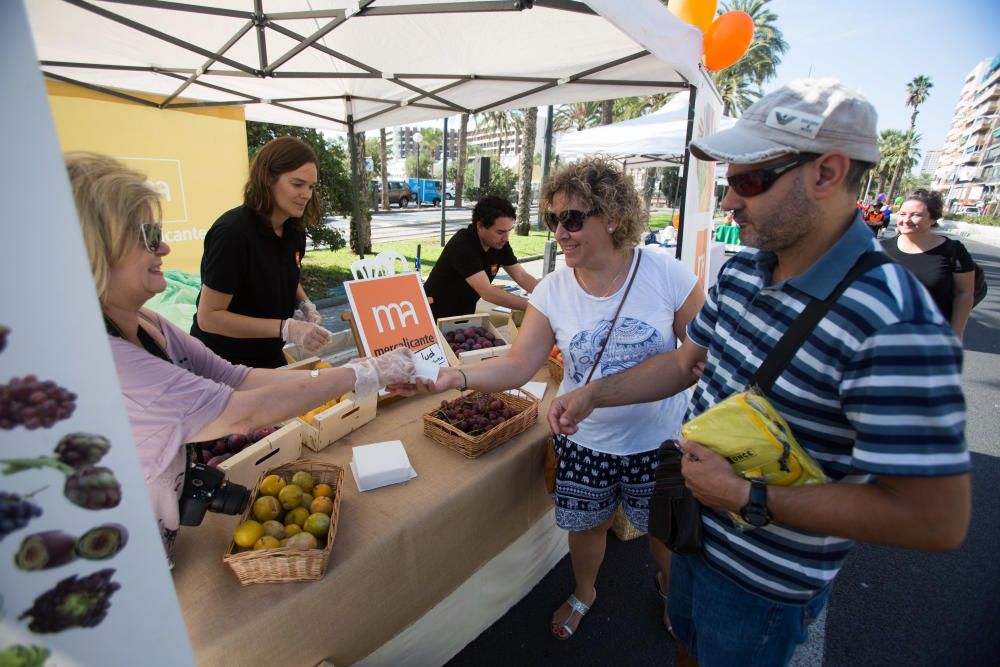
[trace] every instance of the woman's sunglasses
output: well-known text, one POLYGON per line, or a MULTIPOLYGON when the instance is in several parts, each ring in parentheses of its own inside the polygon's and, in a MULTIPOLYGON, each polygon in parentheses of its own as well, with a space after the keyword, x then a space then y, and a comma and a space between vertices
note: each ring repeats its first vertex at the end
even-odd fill
POLYGON ((727 176, 727 181, 734 192, 741 197, 751 197, 759 195, 770 189, 783 174, 818 158, 820 154, 800 154, 794 158, 771 166, 744 172, 727 176))
POLYGON ((548 211, 545 215, 545 222, 551 232, 555 233, 560 223, 566 232, 577 232, 582 228, 586 218, 596 214, 596 211, 584 212, 584 211, 568 209, 556 214, 548 211))
POLYGON ((156 253, 162 241, 162 224, 158 222, 148 222, 139 224, 140 239, 145 249, 152 253, 156 253))

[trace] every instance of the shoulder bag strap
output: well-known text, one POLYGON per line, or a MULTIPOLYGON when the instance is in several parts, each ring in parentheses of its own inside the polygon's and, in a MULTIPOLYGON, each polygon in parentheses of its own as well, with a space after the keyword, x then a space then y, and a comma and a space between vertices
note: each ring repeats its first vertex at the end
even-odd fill
POLYGON ((642 253, 640 249, 635 249, 638 254, 636 261, 636 265, 628 282, 627 286, 613 318, 609 332, 603 343, 586 379, 585 384, 589 383, 614 330, 617 319, 630 291, 631 287, 638 272, 641 261, 642 253))
POLYGON ((892 261, 885 253, 870 251, 861 255, 842 280, 825 300, 814 299, 809 302, 802 312, 793 322, 752 377, 749 384, 757 387, 766 394, 775 380, 791 360, 819 322, 842 293, 859 277, 873 268, 892 261))

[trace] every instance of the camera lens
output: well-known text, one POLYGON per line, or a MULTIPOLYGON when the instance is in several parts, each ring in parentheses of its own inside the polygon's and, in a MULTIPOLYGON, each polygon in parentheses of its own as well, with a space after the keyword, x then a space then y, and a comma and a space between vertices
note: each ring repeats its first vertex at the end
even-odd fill
POLYGON ((250 497, 250 493, 247 487, 233 483, 227 482, 223 482, 216 490, 208 511, 230 515, 240 514, 246 506, 250 497))

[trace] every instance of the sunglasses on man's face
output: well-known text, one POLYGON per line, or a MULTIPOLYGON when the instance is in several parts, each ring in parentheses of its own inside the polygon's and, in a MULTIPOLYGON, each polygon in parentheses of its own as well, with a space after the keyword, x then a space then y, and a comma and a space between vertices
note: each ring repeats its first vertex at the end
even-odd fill
POLYGON ((586 218, 592 216, 595 212, 587 212, 569 209, 556 214, 552 212, 546 212, 545 217, 546 223, 551 232, 555 233, 560 223, 566 232, 577 232, 582 228, 586 218))
POLYGON ((751 197, 759 195, 770 189, 783 174, 818 158, 820 154, 801 154, 789 160, 774 165, 726 176, 729 185, 736 194, 742 197, 751 197))
POLYGON ((162 224, 158 222, 148 222, 139 224, 140 238, 141 242, 145 249, 152 253, 156 253, 162 241, 162 224))

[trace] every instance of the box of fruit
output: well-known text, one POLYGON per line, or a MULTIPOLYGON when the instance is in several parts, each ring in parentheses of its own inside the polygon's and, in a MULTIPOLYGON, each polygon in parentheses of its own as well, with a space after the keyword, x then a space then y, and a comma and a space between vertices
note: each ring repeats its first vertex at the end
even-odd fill
POLYGON ((519 388, 503 392, 487 393, 475 391, 451 401, 443 400, 438 408, 423 416, 424 434, 433 440, 470 458, 475 458, 493 449, 533 425, 537 420, 539 399, 519 388))
POLYGON ((514 338, 517 334, 517 329, 512 322, 508 325, 505 338, 491 322, 489 314, 479 314, 441 318, 437 322, 441 337, 445 341, 444 350, 445 356, 450 366, 456 367, 462 364, 476 363, 487 359, 502 356, 509 351, 514 338))
MULTIPOLYGON (((260 429, 249 436, 252 443, 218 464, 218 469, 226 474, 226 478, 232 482, 249 487, 255 483, 262 471, 293 461, 299 458, 304 437, 304 426, 297 420, 291 420, 285 425, 260 429), (256 438, 261 433, 264 437, 256 438)), ((239 436, 226 436, 232 438, 239 436)))
POLYGON ((314 451, 320 451, 346 435, 374 419, 378 397, 374 394, 359 400, 353 391, 318 407, 299 417, 298 421, 302 424, 302 445, 314 451))
POLYGON ((338 526, 344 474, 344 468, 310 459, 302 459, 270 469, 258 479, 251 498, 224 556, 224 562, 229 565, 243 585, 258 583, 280 583, 318 580, 324 576, 338 526))

